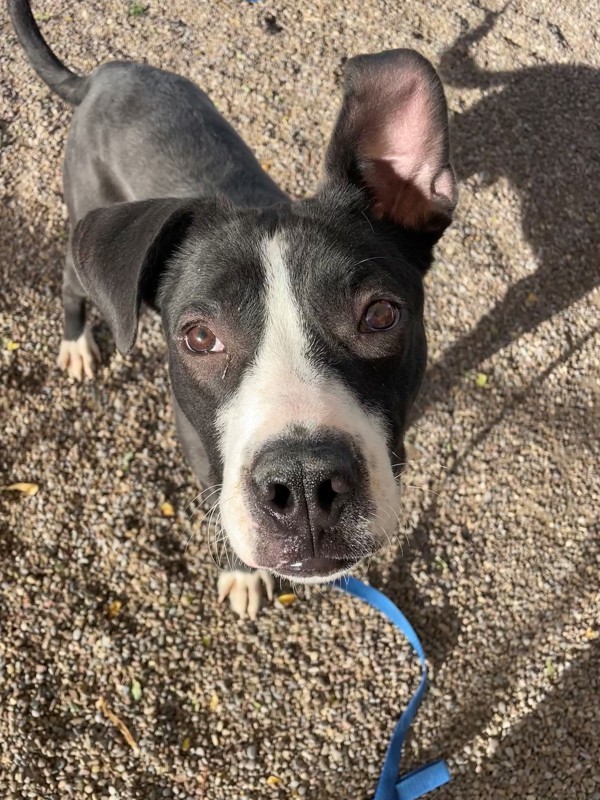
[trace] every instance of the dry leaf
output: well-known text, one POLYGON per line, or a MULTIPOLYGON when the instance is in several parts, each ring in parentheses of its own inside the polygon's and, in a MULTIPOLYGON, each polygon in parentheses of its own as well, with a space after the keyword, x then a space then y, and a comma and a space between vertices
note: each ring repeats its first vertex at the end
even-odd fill
POLYGON ((448 569, 448 565, 446 561, 441 557, 440 556, 436 556, 434 560, 434 562, 438 568, 440 572, 444 572, 448 569))
POLYGON ((108 604, 107 608, 107 612, 109 619, 114 619, 119 613, 122 607, 122 603, 118 600, 114 600, 108 604))
POLYGON ((267 784, 274 787, 279 785, 281 782, 281 778, 278 777, 274 775, 270 775, 266 780, 267 784))
POLYGON ((537 302, 537 296, 534 292, 530 292, 527 296, 525 300, 525 301, 528 306, 532 306, 536 304, 537 302))
POLYGON ((295 594, 291 593, 279 595, 277 599, 279 603, 285 607, 292 605, 297 599, 295 594))
POLYGON ((163 502, 160 507, 161 514, 166 517, 172 517, 176 514, 173 505, 168 502, 163 502))
POLYGON ((36 495, 39 489, 38 485, 33 483, 19 482, 17 483, 1 487, 4 490, 9 490, 18 491, 28 496, 32 496, 36 495))
POLYGON ((132 451, 127 451, 122 458, 123 468, 126 472, 129 470, 131 462, 135 457, 135 453, 132 451))
POLYGON ((220 701, 217 695, 213 694, 210 701, 210 707, 211 711, 216 711, 216 710, 219 706, 220 701))
POLYGON ((127 743, 135 753, 139 752, 139 748, 133 736, 124 722, 115 714, 108 707, 104 698, 100 697, 97 702, 96 707, 119 731, 127 743))
POLYGON ((600 632, 597 631, 591 628, 588 628, 584 633, 584 638, 589 641, 597 640, 600 636, 600 632))
POLYGON ((187 752, 190 750, 191 746, 191 738, 186 736, 183 740, 181 746, 181 748, 183 752, 187 752))
POLYGON ((555 677, 557 671, 555 666, 550 658, 548 657, 545 662, 545 666, 544 671, 547 678, 551 678, 555 677))
POLYGON ((134 679, 131 684, 131 696, 135 702, 139 702, 142 696, 142 689, 141 685, 138 680, 134 679))

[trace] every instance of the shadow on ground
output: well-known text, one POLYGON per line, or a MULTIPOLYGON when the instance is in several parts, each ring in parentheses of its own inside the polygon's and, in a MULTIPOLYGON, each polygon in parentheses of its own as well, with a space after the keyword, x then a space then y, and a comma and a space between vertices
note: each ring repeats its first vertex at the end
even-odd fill
MULTIPOLYGON (((500 13, 488 13, 482 26, 460 36, 441 58, 441 72, 446 85, 485 90, 487 95, 466 110, 454 113, 451 121, 455 167, 461 183, 477 173, 489 185, 504 177, 520 197, 523 233, 538 262, 535 271, 511 286, 501 300, 429 368, 416 410, 415 420, 446 398, 465 373, 587 294, 600 283, 600 196, 595 187, 600 186, 600 116, 600 71, 585 66, 551 65, 497 73, 478 68, 469 50, 491 30, 500 13)), ((572 714, 598 693, 599 647, 587 651, 563 674, 542 704, 511 731, 479 771, 461 778, 461 791, 471 798, 486 791, 535 790, 535 797, 556 796, 552 773, 563 775, 577 769, 571 762, 579 760, 583 770, 592 750, 592 732, 585 741, 574 741, 569 727, 572 714), (519 754, 518 762, 512 760, 513 751, 519 754)), ((447 597, 436 609, 425 607, 411 570, 417 553, 429 569, 436 569, 427 536, 439 520, 437 497, 428 504, 412 534, 412 555, 399 552, 391 571, 390 585, 383 588, 408 614, 423 637, 425 649, 438 670, 449 657, 458 640, 461 624, 447 597)), ((491 673, 483 663, 479 684, 469 689, 470 704, 441 725, 434 746, 420 760, 458 751, 489 724, 495 700, 506 694, 506 687, 517 670, 515 656, 499 653, 491 673)), ((504 418, 527 400, 527 389, 513 393, 501 407, 490 405, 488 424, 464 449, 449 471, 456 472, 464 460, 504 418)), ((543 618, 528 620, 519 635, 528 636, 567 613, 576 586, 565 585, 561 596, 543 618)), ((540 375, 534 376, 537 385, 599 332, 597 326, 580 339, 565 341, 565 352, 540 375)), ((377 585, 381 578, 375 573, 371 576, 377 585)))
POLYGON ((493 754, 484 761, 479 772, 472 768, 460 777, 461 795, 465 797, 483 797, 493 788, 495 796, 520 798, 525 797, 545 798, 568 797, 574 800, 588 800, 589 796, 581 793, 582 775, 597 772, 597 743, 594 729, 591 725, 586 729, 581 723, 581 710, 596 702, 600 691, 600 646, 596 643, 588 650, 563 673, 545 699, 504 737, 493 754), (569 782, 563 778, 571 775, 569 782))
MULTIPOLYGON (((533 251, 538 267, 533 273, 511 286, 504 297, 429 369, 422 395, 421 412, 450 390, 460 376, 585 295, 600 283, 600 153, 600 115, 600 71, 584 65, 543 65, 512 71, 488 71, 478 68, 469 50, 490 31, 501 13, 489 12, 483 24, 473 31, 464 33, 442 56, 440 68, 445 84, 456 87, 484 90, 487 94, 471 107, 452 115, 451 124, 455 169, 461 183, 476 173, 489 185, 504 177, 520 197, 523 233, 533 251)), ((562 36, 562 46, 568 54, 569 44, 562 36)))
MULTIPOLYGON (((600 185, 600 115, 600 71, 586 66, 550 65, 505 72, 489 72, 478 68, 469 50, 491 30, 502 12, 489 12, 481 26, 462 35, 441 57, 441 72, 446 85, 493 90, 472 107, 451 117, 454 163, 460 182, 477 173, 490 184, 504 176, 521 197, 523 231, 536 256, 538 266, 534 273, 511 286, 502 300, 429 368, 417 405, 414 422, 444 397, 464 374, 511 342, 574 303, 600 284, 600 195, 594 188, 600 185)), ((427 545, 427 532, 437 518, 437 502, 431 503, 424 512, 413 534, 413 545, 430 566, 432 561, 427 545)), ((523 391, 515 393, 501 409, 495 408, 485 429, 463 449, 469 454, 501 420, 526 398, 523 391)), ((399 553, 395 567, 401 572, 402 602, 418 606, 418 592, 410 578, 411 558, 399 553)), ((571 357, 589 339, 599 333, 597 327, 579 340, 566 342, 565 353, 542 374, 534 377, 539 384, 558 364, 571 357)), ((453 648, 459 628, 448 620, 452 634, 442 646, 434 644, 432 657, 440 666, 453 648)), ((461 464, 457 461, 450 471, 455 472, 461 464)))

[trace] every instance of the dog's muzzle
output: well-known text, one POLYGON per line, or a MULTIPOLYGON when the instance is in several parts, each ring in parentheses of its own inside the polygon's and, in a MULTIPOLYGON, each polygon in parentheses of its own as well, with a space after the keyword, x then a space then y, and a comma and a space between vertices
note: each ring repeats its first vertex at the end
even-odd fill
POLYGON ((367 504, 368 483, 363 465, 350 444, 343 439, 332 436, 315 442, 285 439, 275 440, 263 448, 256 457, 246 481, 246 495, 259 535, 256 550, 256 559, 260 566, 291 578, 315 578, 336 575, 349 569, 360 559, 376 548, 370 547, 363 553, 365 541, 358 541, 358 520, 363 520, 367 504))

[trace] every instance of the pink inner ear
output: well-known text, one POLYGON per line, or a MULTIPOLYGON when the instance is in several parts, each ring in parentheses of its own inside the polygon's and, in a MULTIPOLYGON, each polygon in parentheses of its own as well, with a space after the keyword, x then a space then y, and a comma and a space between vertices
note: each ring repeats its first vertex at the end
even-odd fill
POLYGON ((361 143, 364 156, 370 160, 386 161, 401 178, 413 182, 427 192, 435 170, 433 164, 435 143, 431 142, 431 113, 428 98, 418 78, 414 77, 407 82, 400 92, 384 92, 382 98, 383 102, 375 111, 374 126, 365 131, 361 143))
POLYGON ((448 199, 454 205, 456 201, 456 180, 453 172, 450 168, 446 168, 434 179, 433 188, 433 192, 437 195, 448 199))
POLYGON ((376 106, 371 102, 359 145, 365 178, 375 195, 375 213, 392 216, 398 223, 413 227, 419 227, 438 211, 439 199, 453 205, 455 196, 454 176, 444 162, 444 131, 432 102, 432 95, 422 75, 416 73, 409 76, 404 75, 401 87, 390 85, 386 91, 379 92, 376 106))

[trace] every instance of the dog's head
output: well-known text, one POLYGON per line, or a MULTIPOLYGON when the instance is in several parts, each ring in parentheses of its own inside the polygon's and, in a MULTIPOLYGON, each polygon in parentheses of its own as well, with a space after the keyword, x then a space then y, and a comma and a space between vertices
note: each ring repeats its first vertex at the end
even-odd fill
POLYGON ((338 575, 380 547, 395 532, 399 510, 398 475, 404 461, 403 435, 408 411, 419 388, 426 362, 422 279, 431 262, 433 246, 449 222, 457 197, 449 156, 446 106, 441 83, 429 62, 409 50, 353 58, 347 63, 345 96, 327 154, 324 184, 313 199, 262 209, 236 208, 223 199, 165 199, 123 204, 91 212, 76 228, 74 248, 80 279, 113 328, 120 351, 127 351, 134 343, 141 300, 160 310, 168 342, 171 379, 177 402, 205 446, 215 478, 222 484, 220 506, 223 527, 236 553, 245 562, 297 580, 320 580, 338 575))

